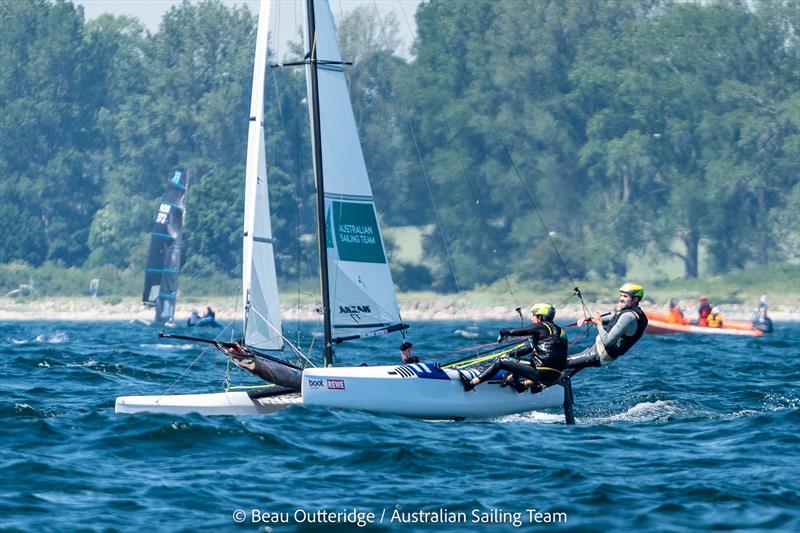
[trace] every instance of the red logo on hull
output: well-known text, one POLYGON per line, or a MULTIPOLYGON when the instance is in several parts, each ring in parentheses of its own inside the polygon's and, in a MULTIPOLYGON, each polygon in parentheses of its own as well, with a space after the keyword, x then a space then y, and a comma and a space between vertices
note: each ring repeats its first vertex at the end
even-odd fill
POLYGON ((345 384, 344 380, 334 379, 328 379, 326 382, 327 388, 333 390, 345 390, 345 384))

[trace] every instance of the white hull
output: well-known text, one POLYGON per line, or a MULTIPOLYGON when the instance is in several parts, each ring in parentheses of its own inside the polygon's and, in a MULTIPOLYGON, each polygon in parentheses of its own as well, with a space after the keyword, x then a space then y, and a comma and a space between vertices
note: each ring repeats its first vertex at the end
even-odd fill
POLYGON ((163 328, 167 328, 171 329, 176 327, 175 322, 169 322, 161 324, 157 324, 153 321, 140 318, 134 318, 129 321, 130 324, 138 324, 149 327, 155 325, 157 325, 163 328))
POLYGON ((496 383, 483 383, 470 392, 464 391, 455 371, 440 371, 430 365, 310 368, 303 371, 302 393, 252 399, 246 392, 148 396, 128 396, 116 398, 115 412, 132 414, 146 412, 172 414, 199 413, 205 415, 251 415, 271 413, 292 405, 303 404, 331 408, 361 410, 377 413, 431 419, 490 418, 517 413, 562 407, 564 390, 561 386, 553 386, 538 394, 518 393, 510 388, 502 388, 496 383))
POLYGON ((334 408, 353 409, 427 419, 490 418, 504 415, 560 407, 563 403, 563 387, 553 386, 538 394, 518 393, 510 388, 502 388, 496 383, 485 383, 466 393, 454 370, 441 371, 425 364, 416 365, 310 368, 304 370, 302 381, 303 404, 334 408), (443 377, 444 372, 449 379, 443 377))
POLYGON ((223 392, 221 393, 174 395, 138 396, 129 396, 117 397, 115 405, 115 412, 130 414, 149 412, 150 413, 177 414, 199 413, 205 415, 251 415, 271 413, 292 405, 301 403, 300 394, 293 394, 253 399, 245 392, 223 392))

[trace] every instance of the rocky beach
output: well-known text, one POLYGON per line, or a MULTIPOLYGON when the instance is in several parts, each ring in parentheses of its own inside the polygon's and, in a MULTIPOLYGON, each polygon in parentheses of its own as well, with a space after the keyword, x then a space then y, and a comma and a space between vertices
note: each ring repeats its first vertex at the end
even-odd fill
MULTIPOLYGON (((152 320, 154 310, 144 307, 136 298, 110 299, 83 297, 54 297, 20 300, 3 296, 0 300, 0 321, 36 320, 111 321, 152 320)), ((463 300, 454 295, 437 295, 431 298, 420 299, 409 295, 398 295, 403 321, 441 320, 454 321, 506 320, 513 321, 520 319, 513 305, 486 305, 467 299, 463 300)), ((214 309, 218 320, 228 322, 242 319, 240 304, 232 299, 215 297, 200 301, 178 303, 175 319, 182 321, 189 317, 193 309, 201 313, 207 305, 214 309)), ((282 304, 282 316, 284 320, 299 320, 310 321, 321 319, 316 303, 302 303, 298 305, 282 304)), ((743 304, 716 303, 724 317, 734 320, 749 320, 754 307, 743 304)), ((793 305, 770 305, 769 314, 775 321, 800 321, 800 303, 793 305)), ((558 317, 561 321, 576 319, 581 315, 581 306, 572 303, 559 306, 558 317)), ((604 312, 614 306, 614 302, 608 301, 587 303, 588 310, 604 312)), ((696 301, 679 301, 689 319, 695 316, 696 301)), ((664 311, 668 310, 665 305, 645 301, 642 308, 664 311)), ((522 307, 524 313, 527 305, 522 307)))

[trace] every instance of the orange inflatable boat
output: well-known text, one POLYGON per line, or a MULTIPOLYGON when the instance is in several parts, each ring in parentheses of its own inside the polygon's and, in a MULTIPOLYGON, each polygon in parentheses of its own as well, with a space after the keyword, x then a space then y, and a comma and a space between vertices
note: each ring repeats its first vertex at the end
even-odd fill
POLYGON ((648 324, 646 329, 646 333, 657 334, 686 333, 705 334, 737 335, 746 336, 761 336, 765 333, 754 328, 751 322, 741 321, 723 320, 723 325, 721 328, 701 327, 688 321, 684 324, 675 323, 669 321, 670 316, 668 312, 663 312, 646 310, 645 313, 648 319, 648 324))

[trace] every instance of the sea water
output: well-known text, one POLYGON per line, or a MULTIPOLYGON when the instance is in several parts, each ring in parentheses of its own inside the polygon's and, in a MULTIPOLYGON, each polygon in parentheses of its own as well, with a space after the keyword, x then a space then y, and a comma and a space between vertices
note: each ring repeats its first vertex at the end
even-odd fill
MULTIPOLYGON (((609 368, 583 370, 574 380, 577 426, 566 426, 559 410, 476 421, 433 421, 295 406, 267 416, 231 417, 114 414, 114 399, 121 395, 220 391, 226 378, 235 386, 258 383, 207 346, 158 338, 158 329, 124 323, 8 322, 0 324, 2 398, 0 402, 0 529, 7 531, 310 531, 320 530, 571 531, 800 530, 800 325, 777 323, 775 333, 759 338, 689 335, 645 336, 631 352, 609 368)), ((478 323, 479 338, 470 341, 453 334, 461 323, 427 322, 414 324, 409 336, 422 360, 448 360, 450 351, 492 341, 501 323, 478 323)), ((337 351, 341 364, 399 362, 398 336, 356 342, 337 351)), ((320 344, 314 324, 287 324, 292 340, 306 349, 320 344)), ((218 330, 192 332, 213 336, 218 330)))

